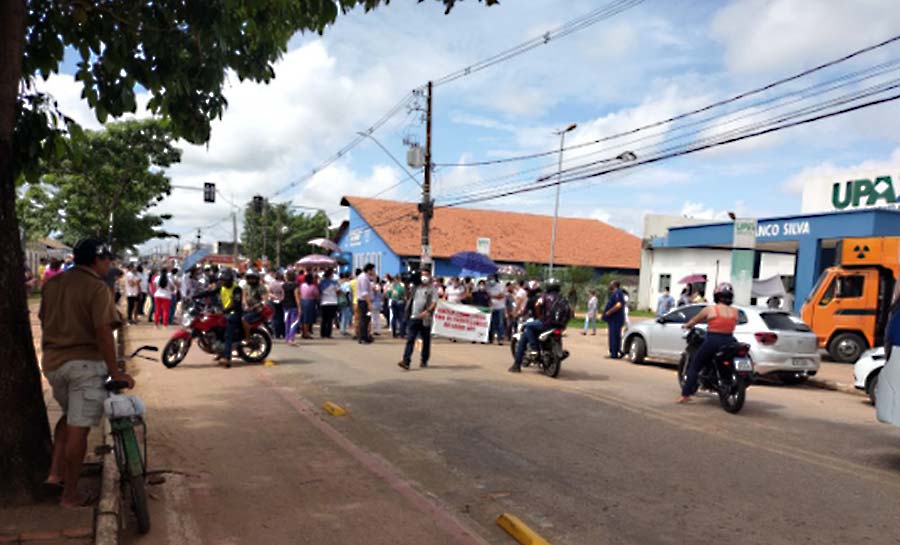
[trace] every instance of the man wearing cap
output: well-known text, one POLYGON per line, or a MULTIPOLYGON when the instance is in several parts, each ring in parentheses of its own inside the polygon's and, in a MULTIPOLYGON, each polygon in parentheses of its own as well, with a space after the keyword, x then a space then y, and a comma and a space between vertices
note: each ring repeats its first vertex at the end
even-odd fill
POLYGON ((118 369, 113 330, 120 322, 111 291, 104 280, 110 269, 112 257, 107 247, 99 240, 85 239, 74 245, 74 267, 65 274, 54 277, 44 285, 39 315, 42 327, 42 369, 63 412, 55 430, 52 464, 47 480, 48 485, 63 486, 61 501, 62 507, 76 507, 88 504, 90 499, 79 497, 77 486, 86 449, 90 428, 99 425, 103 414, 103 403, 106 397, 104 382, 108 376, 115 380, 127 382, 132 388, 135 380, 118 369))

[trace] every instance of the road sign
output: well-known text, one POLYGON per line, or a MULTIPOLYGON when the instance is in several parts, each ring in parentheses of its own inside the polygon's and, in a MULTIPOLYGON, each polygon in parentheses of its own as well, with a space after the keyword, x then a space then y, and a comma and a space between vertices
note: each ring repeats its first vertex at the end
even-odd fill
POLYGON ((207 182, 208 183, 204 183, 203 193, 204 195, 204 202, 213 203, 215 202, 216 191, 215 184, 207 182))

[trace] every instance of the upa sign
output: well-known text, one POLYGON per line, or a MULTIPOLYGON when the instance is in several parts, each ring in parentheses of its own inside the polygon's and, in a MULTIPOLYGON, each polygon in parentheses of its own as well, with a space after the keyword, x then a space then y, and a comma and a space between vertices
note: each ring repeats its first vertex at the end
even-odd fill
POLYGON ((877 207, 899 208, 898 199, 900 188, 895 184, 900 184, 900 175, 896 181, 889 175, 878 175, 874 176, 861 173, 856 176, 850 176, 838 180, 832 179, 811 179, 804 184, 802 203, 802 209, 804 213, 814 212, 841 211, 877 207))

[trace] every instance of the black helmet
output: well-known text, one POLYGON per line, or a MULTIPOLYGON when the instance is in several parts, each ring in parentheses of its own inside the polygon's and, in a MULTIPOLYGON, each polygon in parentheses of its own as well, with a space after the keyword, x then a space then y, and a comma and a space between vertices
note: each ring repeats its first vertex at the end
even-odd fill
POLYGON ((561 285, 558 279, 554 278, 549 278, 545 283, 545 291, 550 292, 560 292, 561 288, 561 285))
POLYGON ((219 272, 218 279, 221 281, 225 281, 225 282, 234 280, 234 274, 232 270, 227 268, 223 269, 219 272))

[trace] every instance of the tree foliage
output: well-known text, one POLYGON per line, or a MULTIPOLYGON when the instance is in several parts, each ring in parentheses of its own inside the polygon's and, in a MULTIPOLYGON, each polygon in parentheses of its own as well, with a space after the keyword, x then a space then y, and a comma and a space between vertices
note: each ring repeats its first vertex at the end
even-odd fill
POLYGON ((323 210, 312 214, 295 212, 285 203, 274 204, 264 201, 264 212, 256 210, 251 200, 244 210, 244 224, 241 239, 245 251, 252 260, 259 260, 264 254, 274 264, 276 259, 276 245, 280 239, 282 265, 292 263, 304 256, 313 253, 321 253, 323 249, 308 245, 308 240, 327 236, 329 232, 329 219, 323 210))
POLYGON ((161 234, 158 229, 167 217, 147 212, 171 192, 170 181, 163 170, 180 160, 181 151, 173 146, 171 134, 166 123, 157 119, 146 119, 107 124, 101 131, 85 131, 82 136, 67 137, 66 151, 61 157, 43 162, 41 184, 29 186, 19 200, 19 210, 25 220, 26 234, 35 239, 56 232, 64 242, 71 245, 79 239, 91 236, 106 240, 112 227, 111 241, 115 249, 131 248, 161 234))

